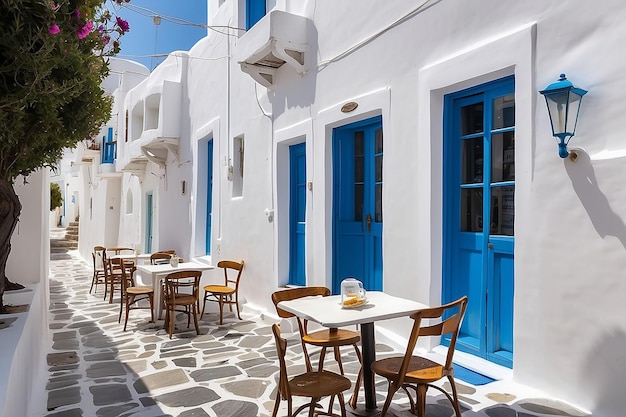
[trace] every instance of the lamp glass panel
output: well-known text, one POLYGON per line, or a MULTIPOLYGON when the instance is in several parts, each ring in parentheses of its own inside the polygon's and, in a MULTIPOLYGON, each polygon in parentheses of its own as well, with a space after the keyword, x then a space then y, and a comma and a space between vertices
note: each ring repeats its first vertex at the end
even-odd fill
POLYGON ((493 112, 492 129, 499 129, 509 127, 513 127, 515 124, 515 97, 513 93, 505 96, 499 97, 493 100, 493 112))
POLYGON ((490 234, 513 236, 514 234, 514 215, 515 211, 514 198, 514 186, 504 186, 502 187, 491 187, 490 218, 490 234))
POLYGON ((569 95, 569 104, 567 110, 567 123, 565 132, 573 136, 575 132, 577 122, 578 114, 581 102, 582 96, 572 92, 569 95))
POLYGON ((461 190, 460 227, 462 232, 483 232, 483 192, 482 188, 463 188, 461 190))
POLYGON ((491 147, 491 181, 494 182, 513 181, 515 178, 515 140, 514 131, 492 134, 491 147))
POLYGON ((461 143, 461 184, 482 183, 483 181, 483 161, 484 159, 483 136, 475 138, 462 140, 461 143))
POLYGON ((568 105, 567 99, 568 95, 566 92, 562 93, 546 95, 546 100, 553 131, 553 135, 561 134, 566 132, 567 111, 568 105))

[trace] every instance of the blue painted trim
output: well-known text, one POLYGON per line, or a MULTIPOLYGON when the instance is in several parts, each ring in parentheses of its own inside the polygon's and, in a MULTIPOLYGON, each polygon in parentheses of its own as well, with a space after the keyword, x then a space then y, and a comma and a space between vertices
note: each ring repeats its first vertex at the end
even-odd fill
POLYGON ((113 164, 116 157, 116 145, 113 141, 113 127, 108 128, 107 136, 103 138, 103 143, 101 157, 101 164, 113 164))
POLYGON ((213 138, 207 142, 207 155, 206 159, 207 163, 207 187, 206 210, 206 218, 205 241, 205 253, 210 256, 211 252, 211 243, 212 221, 212 210, 213 206, 212 202, 213 190, 213 138))
POLYGON ((246 29, 248 30, 252 27, 262 18, 266 15, 266 0, 246 0, 246 29))
POLYGON ((306 285, 305 241, 306 219, 306 143, 300 143, 289 147, 290 159, 290 184, 289 188, 290 192, 289 248, 290 252, 289 261, 289 276, 288 280, 289 284, 302 286, 306 285))

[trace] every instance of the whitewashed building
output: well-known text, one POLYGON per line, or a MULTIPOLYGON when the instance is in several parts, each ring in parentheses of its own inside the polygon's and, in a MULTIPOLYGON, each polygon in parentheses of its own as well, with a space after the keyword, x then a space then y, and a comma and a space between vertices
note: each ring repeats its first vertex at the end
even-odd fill
MULTIPOLYGON (((241 290, 246 311, 259 311, 271 318, 275 311, 269 294, 286 285, 325 285, 337 291, 340 281, 351 275, 363 281, 368 288, 434 305, 468 293, 470 303, 460 339, 458 361, 487 374, 507 377, 604 416, 620 415, 626 404, 618 382, 626 369, 624 312, 626 252, 626 194, 621 183, 626 173, 626 142, 620 130, 626 63, 621 51, 626 38, 626 6, 619 0, 594 3, 577 0, 540 2, 424 0, 414 2, 358 0, 335 2, 277 0, 264 5, 248 0, 208 0, 210 31, 189 51, 175 51, 149 75, 144 67, 121 63, 116 81, 114 120, 102 131, 106 143, 91 158, 82 153, 78 192, 81 254, 88 260, 94 245, 134 245, 146 252, 173 248, 184 258, 215 264, 222 259, 246 260, 241 290), (571 157, 559 157, 544 98, 540 93, 563 73, 577 86, 589 91, 582 101, 576 134, 570 141, 571 157)), ((408 332, 409 320, 377 322, 377 337, 399 344, 408 332)))

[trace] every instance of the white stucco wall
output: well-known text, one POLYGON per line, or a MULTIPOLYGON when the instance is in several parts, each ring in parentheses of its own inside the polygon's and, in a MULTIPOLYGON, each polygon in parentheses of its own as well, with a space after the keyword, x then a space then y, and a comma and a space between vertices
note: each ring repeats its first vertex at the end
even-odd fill
MULTIPOLYGON (((605 416, 619 415, 626 404, 619 392, 618 376, 626 369, 621 352, 626 333, 621 302, 626 292, 621 276, 626 262, 626 196, 622 191, 626 143, 620 134, 625 61, 619 52, 626 37, 626 8, 617 0, 594 4, 580 0, 527 2, 433 0, 416 4, 400 1, 353 0, 341 2, 276 2, 277 7, 310 19, 307 38, 312 67, 302 76, 286 64, 276 71, 274 86, 270 91, 242 72, 236 58, 250 37, 232 29, 229 36, 212 30, 188 52, 188 61, 177 51, 125 97, 126 109, 169 82, 181 83, 180 106, 161 118, 163 131, 180 131, 177 156, 169 153, 164 167, 148 161, 143 176, 122 175, 118 189, 93 184, 94 211, 103 215, 108 223, 117 219, 103 214, 100 204, 120 204, 122 214, 114 226, 120 244, 144 238, 145 195, 154 194, 154 249, 174 248, 184 257, 194 257, 214 263, 227 257, 247 261, 241 289, 247 307, 273 313, 270 294, 286 282, 288 267, 288 145, 305 141, 307 152, 307 180, 313 187, 307 194, 307 283, 330 285, 332 269, 332 190, 331 128, 381 114, 385 139, 384 174, 384 290, 433 305, 441 301, 442 257, 442 117, 443 95, 509 75, 515 75, 516 125, 514 358, 513 379, 605 416), (584 147, 577 162, 559 159, 540 91, 562 73, 587 90, 572 147, 584 147), (205 257, 206 168, 202 153, 208 139, 214 140, 213 200, 211 254, 205 257), (237 164, 239 142, 244 143, 244 173, 242 181, 228 168, 237 164), (134 197, 133 215, 123 214, 128 189, 134 197), (341 105, 352 100, 360 105, 351 113, 340 112, 341 105), (187 193, 182 195, 182 181, 186 181, 187 193)), ((236 26, 242 19, 243 1, 209 2, 210 23, 236 26)), ((377 328, 403 335, 408 327, 406 319, 377 324, 377 328)), ((130 142, 117 151, 122 159, 140 155, 130 142)), ((88 227, 93 230, 103 226, 94 222, 88 227)))

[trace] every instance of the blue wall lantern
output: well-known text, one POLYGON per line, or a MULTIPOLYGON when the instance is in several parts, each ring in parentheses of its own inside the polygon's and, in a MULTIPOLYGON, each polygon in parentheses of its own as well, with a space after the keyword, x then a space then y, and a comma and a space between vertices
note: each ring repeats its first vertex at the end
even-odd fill
POLYGON ((569 154, 567 147, 568 142, 575 134, 576 127, 582 98, 588 91, 576 87, 566 78, 565 74, 560 74, 559 80, 549 85, 545 89, 539 92, 545 97, 551 124, 553 136, 559 138, 558 149, 560 158, 566 158, 569 154))

